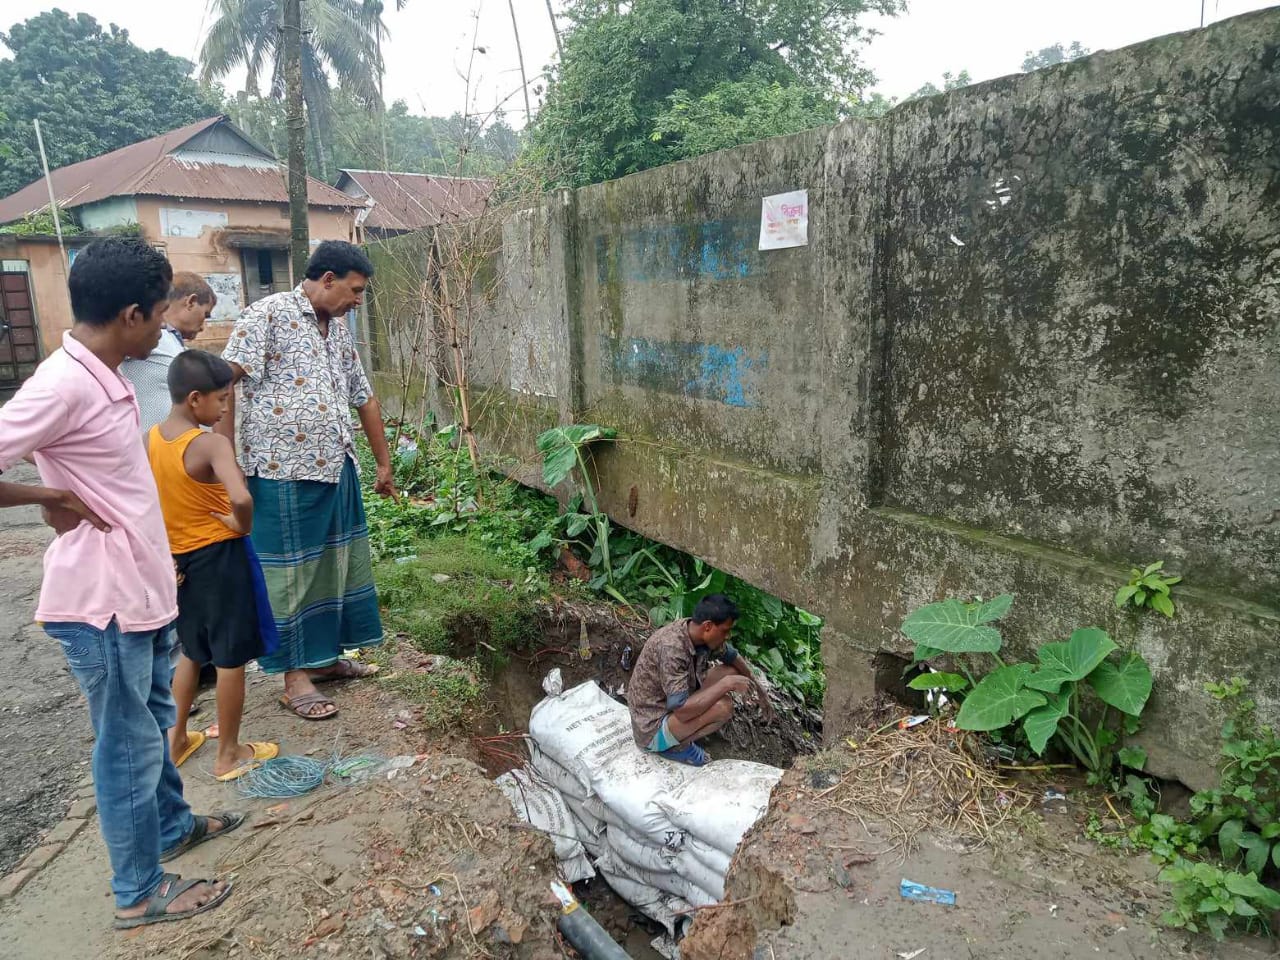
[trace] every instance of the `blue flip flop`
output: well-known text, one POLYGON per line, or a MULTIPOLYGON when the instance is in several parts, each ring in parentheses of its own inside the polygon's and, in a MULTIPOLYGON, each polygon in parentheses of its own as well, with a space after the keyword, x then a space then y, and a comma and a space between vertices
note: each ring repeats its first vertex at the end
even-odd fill
POLYGON ((708 763, 711 759, 709 754, 695 742, 691 742, 687 746, 672 748, 662 752, 661 756, 674 761, 695 767, 700 767, 708 763))

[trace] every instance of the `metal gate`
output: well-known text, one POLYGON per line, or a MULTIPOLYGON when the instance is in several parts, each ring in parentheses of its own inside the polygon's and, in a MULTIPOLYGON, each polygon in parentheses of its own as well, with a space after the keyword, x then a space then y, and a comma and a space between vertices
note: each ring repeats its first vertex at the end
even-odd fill
POLYGON ((33 373, 39 361, 39 341, 34 308, 32 302, 28 275, 23 272, 0 272, 0 394, 14 390, 33 373))

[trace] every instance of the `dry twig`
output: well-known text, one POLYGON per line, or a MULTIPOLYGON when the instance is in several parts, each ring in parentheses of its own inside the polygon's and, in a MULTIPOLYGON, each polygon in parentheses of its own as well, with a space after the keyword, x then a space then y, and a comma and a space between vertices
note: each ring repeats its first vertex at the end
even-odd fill
POLYGON ((939 827, 961 838, 980 844, 990 843, 999 827, 1032 802, 1030 796, 995 772, 983 758, 967 733, 950 728, 938 720, 907 729, 881 729, 850 755, 851 765, 837 784, 815 795, 816 799, 857 818, 865 831, 870 832, 864 813, 887 823, 895 845, 903 858, 917 846, 919 834, 930 827, 939 827))

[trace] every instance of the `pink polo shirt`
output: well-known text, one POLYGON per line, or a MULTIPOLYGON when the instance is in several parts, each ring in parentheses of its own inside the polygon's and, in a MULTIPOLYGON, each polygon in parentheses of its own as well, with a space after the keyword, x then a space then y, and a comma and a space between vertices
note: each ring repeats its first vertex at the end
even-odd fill
POLYGON ((175 573, 155 484, 139 434, 139 413, 132 385, 66 332, 62 348, 48 357, 12 399, 0 407, 0 472, 32 453, 44 486, 73 491, 112 528, 102 533, 86 522, 54 540, 44 556, 44 574, 36 619, 43 622, 84 622, 103 630, 114 617, 124 632, 155 630, 171 623, 177 616, 175 573))

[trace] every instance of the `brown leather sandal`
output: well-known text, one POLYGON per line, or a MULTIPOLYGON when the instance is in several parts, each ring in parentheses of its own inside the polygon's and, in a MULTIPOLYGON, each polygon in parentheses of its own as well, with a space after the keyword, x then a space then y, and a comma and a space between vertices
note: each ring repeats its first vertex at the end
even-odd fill
POLYGON ((335 701, 316 690, 293 697, 284 694, 278 699, 281 707, 306 720, 317 721, 330 719, 339 713, 335 701), (303 711, 312 707, 324 704, 331 704, 334 708, 330 713, 312 714, 303 711))

